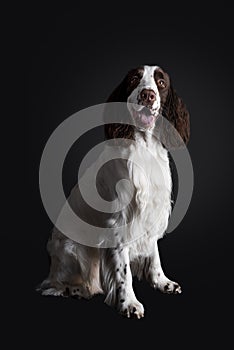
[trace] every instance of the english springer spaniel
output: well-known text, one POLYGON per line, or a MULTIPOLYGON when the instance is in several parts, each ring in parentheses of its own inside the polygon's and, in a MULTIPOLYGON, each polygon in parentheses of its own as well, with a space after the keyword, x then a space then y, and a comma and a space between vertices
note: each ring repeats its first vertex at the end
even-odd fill
MULTIPOLYGON (((89 298, 94 295, 101 293, 105 295, 105 302, 109 305, 113 306, 123 315, 129 317, 133 316, 140 318, 144 316, 144 307, 136 298, 133 288, 133 276, 147 279, 153 288, 157 288, 165 293, 181 293, 181 288, 178 283, 172 281, 165 276, 161 266, 157 242, 166 231, 171 210, 171 199, 172 183, 168 152, 166 148, 167 139, 170 135, 161 138, 157 138, 157 130, 163 120, 167 120, 177 131, 184 143, 188 142, 190 132, 189 127, 189 114, 182 100, 172 87, 169 76, 164 70, 157 66, 151 66, 145 65, 130 71, 110 96, 107 102, 107 106, 115 102, 124 102, 132 123, 110 123, 105 125, 106 139, 116 142, 123 155, 122 159, 117 159, 110 165, 100 172, 97 178, 97 187, 102 197, 110 201, 117 198, 120 202, 129 190, 126 184, 122 183, 117 192, 115 185, 120 179, 126 178, 131 183, 133 196, 130 204, 119 211, 115 210, 111 214, 102 216, 99 212, 90 212, 84 204, 77 184, 70 195, 70 202, 76 212, 86 220, 92 216, 92 224, 101 227, 115 227, 115 245, 106 248, 82 245, 67 237, 55 227, 48 243, 48 249, 51 259, 51 266, 48 278, 41 284, 40 289, 43 295, 68 296, 78 295, 80 297, 89 298), (125 231, 125 236, 118 234, 121 225, 130 223, 125 231), (123 145, 117 143, 123 139, 123 145), (142 168, 148 179, 142 173, 142 168)), ((172 143, 174 148, 178 146, 177 141, 172 143)))

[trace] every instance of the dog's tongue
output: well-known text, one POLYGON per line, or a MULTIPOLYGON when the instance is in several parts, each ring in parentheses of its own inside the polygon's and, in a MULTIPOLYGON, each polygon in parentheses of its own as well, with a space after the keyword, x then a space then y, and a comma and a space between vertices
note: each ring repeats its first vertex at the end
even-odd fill
POLYGON ((142 113, 140 117, 142 123, 147 125, 152 123, 153 119, 153 116, 151 115, 147 115, 143 113, 142 113))

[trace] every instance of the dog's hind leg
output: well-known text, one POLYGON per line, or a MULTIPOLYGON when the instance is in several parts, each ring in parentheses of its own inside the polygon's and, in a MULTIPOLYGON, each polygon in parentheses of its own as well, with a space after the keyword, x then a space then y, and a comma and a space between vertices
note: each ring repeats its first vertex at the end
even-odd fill
POLYGON ((48 243, 47 248, 51 258, 50 272, 48 278, 42 282, 38 289, 43 295, 66 296, 77 296, 85 298, 90 298, 93 294, 102 293, 99 278, 99 253, 97 249, 81 245, 71 240, 54 229, 51 240, 48 243))

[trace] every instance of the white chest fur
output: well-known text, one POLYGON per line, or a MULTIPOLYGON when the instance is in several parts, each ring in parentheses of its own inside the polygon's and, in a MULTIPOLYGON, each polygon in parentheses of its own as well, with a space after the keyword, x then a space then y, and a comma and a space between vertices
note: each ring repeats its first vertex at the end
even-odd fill
POLYGON ((142 138, 137 138, 135 143, 130 146, 129 162, 129 166, 130 176, 136 188, 140 187, 142 195, 144 191, 149 193, 148 201, 150 200, 150 196, 153 199, 150 195, 155 190, 159 191, 163 191, 162 195, 166 195, 170 194, 171 190, 171 178, 168 155, 167 149, 163 148, 162 144, 149 134, 146 140, 142 138))
POLYGON ((139 210, 140 208, 140 214, 136 216, 131 232, 131 239, 136 242, 131 248, 133 255, 143 254, 148 254, 148 250, 152 248, 148 241, 160 239, 167 228, 169 215, 171 210, 171 189, 172 185, 168 154, 166 149, 155 138, 150 135, 145 139, 140 137, 136 139, 136 143, 131 145, 128 165, 130 178, 132 181, 136 191, 136 203, 139 210), (133 239, 137 237, 142 237, 142 239, 133 239))

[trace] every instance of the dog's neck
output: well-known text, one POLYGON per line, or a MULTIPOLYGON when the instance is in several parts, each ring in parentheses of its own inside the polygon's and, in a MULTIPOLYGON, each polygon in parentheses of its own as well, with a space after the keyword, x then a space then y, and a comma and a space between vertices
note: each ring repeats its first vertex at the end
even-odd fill
POLYGON ((154 145, 158 143, 162 144, 161 143, 157 138, 153 130, 148 130, 144 131, 139 129, 135 129, 135 133, 134 135, 135 141, 141 144, 145 144, 145 146, 150 147, 148 146, 154 145))

